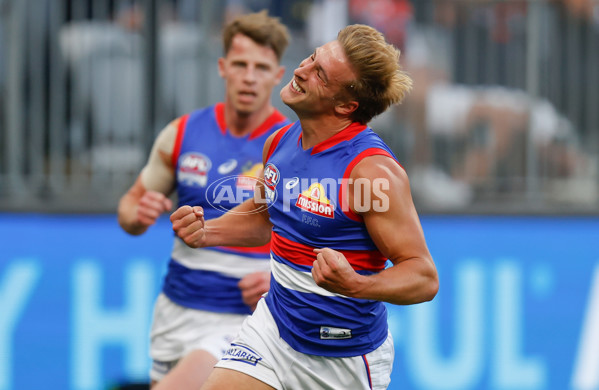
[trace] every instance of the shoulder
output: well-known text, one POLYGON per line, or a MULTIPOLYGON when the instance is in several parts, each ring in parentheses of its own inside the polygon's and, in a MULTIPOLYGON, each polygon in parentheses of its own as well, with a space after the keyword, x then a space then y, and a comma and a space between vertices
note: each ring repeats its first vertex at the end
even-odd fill
POLYGON ((367 127, 363 130, 352 139, 353 144, 357 147, 366 148, 379 148, 389 150, 389 148, 380 136, 370 127, 367 127))
POLYGON ((282 138, 295 123, 289 123, 284 126, 274 131, 266 140, 264 144, 263 153, 263 162, 266 163, 266 162, 282 138))
POLYGON ((365 157, 358 162, 352 170, 349 177, 354 181, 361 179, 378 180, 376 179, 386 180, 395 185, 408 186, 408 176, 404 168, 391 156, 384 154, 374 154, 365 157))
POLYGON ((162 129, 158 135, 155 141, 155 146, 161 151, 169 154, 172 152, 180 125, 181 125, 182 117, 173 120, 162 129))

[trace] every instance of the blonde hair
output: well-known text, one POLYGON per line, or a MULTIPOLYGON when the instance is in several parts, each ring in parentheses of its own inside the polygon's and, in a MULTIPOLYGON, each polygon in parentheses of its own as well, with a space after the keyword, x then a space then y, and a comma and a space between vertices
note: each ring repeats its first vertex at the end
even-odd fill
POLYGON ((367 25, 355 24, 346 27, 338 33, 337 39, 343 48, 350 63, 357 75, 357 79, 345 85, 344 91, 353 99, 358 102, 359 106, 351 115, 352 120, 365 124, 377 115, 383 112, 392 104, 400 103, 412 87, 412 80, 401 68, 399 61, 400 51, 391 44, 387 43, 382 33, 367 25))
POLYGON ((287 27, 279 22, 278 18, 268 16, 266 9, 260 12, 241 15, 236 18, 226 25, 223 31, 223 43, 225 56, 228 52, 232 44, 233 37, 239 33, 248 37, 258 44, 262 46, 270 47, 275 53, 276 57, 280 61, 283 54, 289 43, 289 33, 287 27))

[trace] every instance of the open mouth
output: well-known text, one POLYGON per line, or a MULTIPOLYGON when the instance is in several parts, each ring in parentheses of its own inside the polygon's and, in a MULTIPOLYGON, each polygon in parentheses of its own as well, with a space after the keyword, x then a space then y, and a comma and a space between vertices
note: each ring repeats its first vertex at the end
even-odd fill
POLYGON ((305 91, 298 86, 295 79, 292 79, 291 84, 290 84, 292 89, 299 93, 304 93, 305 91))

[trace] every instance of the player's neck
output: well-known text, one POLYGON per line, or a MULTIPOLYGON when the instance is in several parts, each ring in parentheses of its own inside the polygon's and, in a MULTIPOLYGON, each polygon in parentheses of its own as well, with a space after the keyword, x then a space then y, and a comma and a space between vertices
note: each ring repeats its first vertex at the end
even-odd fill
POLYGON ((274 111, 274 107, 272 105, 268 105, 263 108, 250 114, 241 113, 230 107, 225 106, 225 119, 228 130, 233 135, 237 137, 241 137, 249 134, 261 125, 274 111))
POLYGON ((302 146, 304 150, 311 148, 342 131, 353 122, 348 118, 341 119, 337 117, 321 117, 317 118, 300 118, 300 122, 302 127, 302 146))

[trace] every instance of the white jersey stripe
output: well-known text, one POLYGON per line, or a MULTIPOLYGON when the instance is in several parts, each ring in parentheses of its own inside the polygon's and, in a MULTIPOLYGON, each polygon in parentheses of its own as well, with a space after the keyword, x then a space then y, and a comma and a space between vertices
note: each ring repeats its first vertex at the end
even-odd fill
POLYGON ((192 248, 188 246, 179 238, 175 236, 172 258, 185 267, 194 270, 210 271, 219 273, 225 276, 240 278, 250 273, 257 272, 270 271, 269 262, 267 259, 259 259, 230 254, 203 248, 192 248))
POLYGON ((285 288, 304 293, 313 293, 321 296, 334 297, 340 297, 347 298, 346 296, 330 292, 321 287, 316 284, 310 272, 304 272, 296 270, 285 264, 283 264, 273 259, 271 254, 271 267, 272 275, 279 284, 285 288))

